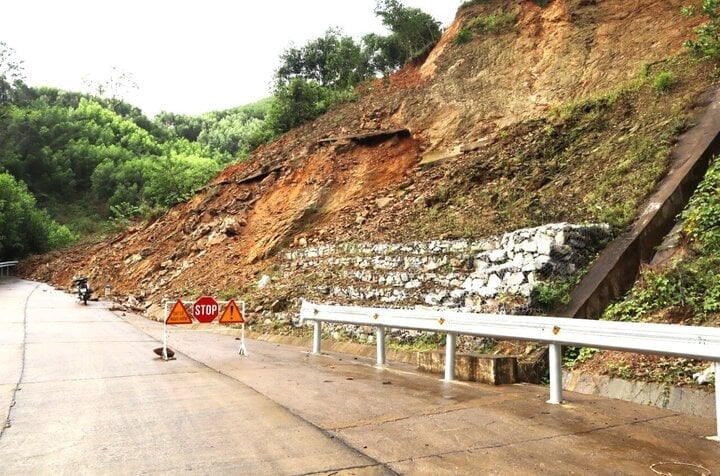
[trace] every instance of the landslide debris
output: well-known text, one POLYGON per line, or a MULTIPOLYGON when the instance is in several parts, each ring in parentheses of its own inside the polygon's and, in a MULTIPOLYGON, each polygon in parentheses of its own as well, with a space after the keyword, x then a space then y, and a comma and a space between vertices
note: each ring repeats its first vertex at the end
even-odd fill
POLYGON ((684 55, 682 44, 696 25, 679 15, 680 1, 657 0, 619 1, 556 0, 541 8, 534 1, 488 1, 466 4, 431 52, 392 76, 361 86, 359 100, 338 106, 321 117, 256 150, 250 160, 230 166, 186 203, 179 204, 152 223, 136 225, 105 241, 29 259, 19 268, 22 275, 66 287, 75 273, 88 275, 97 288, 109 283, 116 297, 158 318, 162 299, 194 298, 204 294, 247 298, 251 313, 294 301, 328 276, 310 273, 295 274, 283 266, 280 251, 286 248, 339 241, 401 241, 490 235, 556 221, 611 223, 617 231, 633 220, 640 202, 668 170, 669 150, 677 136, 691 125, 697 98, 714 82, 707 65, 694 63, 684 55), (501 12, 514 20, 501 31, 475 32, 470 42, 459 44, 453 41, 460 30, 471 26, 476 19, 501 12), (652 79, 662 72, 670 73, 676 81, 670 91, 657 92, 652 79), (272 277, 273 284, 260 289, 255 285, 264 274, 272 277))

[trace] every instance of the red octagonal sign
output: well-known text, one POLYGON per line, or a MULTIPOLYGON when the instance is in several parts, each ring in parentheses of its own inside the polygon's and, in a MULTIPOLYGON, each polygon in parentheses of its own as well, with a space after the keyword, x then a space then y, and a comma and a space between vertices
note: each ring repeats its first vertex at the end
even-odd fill
POLYGON ((192 307, 192 314, 197 321, 201 323, 210 323, 216 318, 219 312, 219 306, 217 302, 213 297, 207 296, 203 296, 194 303, 192 307))

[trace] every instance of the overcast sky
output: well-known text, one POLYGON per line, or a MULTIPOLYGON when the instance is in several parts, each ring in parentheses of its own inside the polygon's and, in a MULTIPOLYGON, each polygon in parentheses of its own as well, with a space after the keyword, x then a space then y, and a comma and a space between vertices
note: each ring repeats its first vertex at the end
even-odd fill
MULTIPOLYGON (((273 73, 281 53, 290 45, 302 46, 310 39, 322 36, 328 27, 340 27, 345 33, 358 39, 368 32, 385 33, 379 20, 374 14, 375 0, 260 0, 256 1, 222 0, 19 0, 4 3, 0 20, 0 40, 15 50, 17 58, 24 61, 24 70, 27 83, 34 86, 48 86, 77 91, 88 91, 85 82, 105 82, 114 69, 130 74, 140 88, 123 96, 150 116, 162 110, 187 114, 195 114, 247 104, 268 96, 273 73)), ((446 26, 451 22, 462 0, 402 0, 403 5, 421 8, 446 26)))

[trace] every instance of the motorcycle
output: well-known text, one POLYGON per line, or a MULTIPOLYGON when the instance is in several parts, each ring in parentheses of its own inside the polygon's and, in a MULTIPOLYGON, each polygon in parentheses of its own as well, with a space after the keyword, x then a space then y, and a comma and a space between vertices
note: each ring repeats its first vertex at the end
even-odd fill
POLYGON ((78 298, 81 301, 86 305, 91 296, 92 290, 88 282, 88 278, 84 277, 78 277, 73 279, 73 282, 76 287, 78 298))

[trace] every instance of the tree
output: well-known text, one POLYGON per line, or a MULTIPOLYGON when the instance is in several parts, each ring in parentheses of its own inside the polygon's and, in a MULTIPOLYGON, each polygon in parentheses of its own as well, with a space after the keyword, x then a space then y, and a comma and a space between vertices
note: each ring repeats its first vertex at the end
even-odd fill
POLYGON ((122 70, 116 66, 112 66, 107 79, 104 81, 97 81, 87 78, 83 78, 84 85, 94 94, 100 97, 109 98, 117 103, 131 91, 140 89, 132 74, 122 70))
POLYGON ((18 182, 10 173, 0 173, 0 222, 2 226, 0 230, 0 261, 11 259, 19 259, 36 252, 43 252, 55 247, 63 246, 77 238, 68 228, 53 221, 45 211, 36 209, 36 200, 30 193, 23 182, 18 182))
MULTIPOLYGON (((397 0, 378 0, 375 11, 392 34, 388 36, 370 34, 365 36, 359 44, 338 29, 328 29, 324 36, 310 41, 302 48, 290 47, 281 55, 281 64, 275 72, 274 99, 265 128, 256 130, 272 131, 272 135, 278 135, 313 119, 327 110, 332 104, 355 98, 354 87, 363 81, 376 77, 378 73, 387 74, 399 69, 410 59, 424 52, 441 37, 440 23, 419 9, 405 7, 397 0)), ((269 137, 262 133, 258 138, 269 137)))
POLYGON ((17 89, 23 85, 24 77, 23 62, 16 58, 16 54, 14 49, 9 47, 6 43, 0 41, 0 105, 8 103, 14 100, 17 89))
POLYGON ((220 168, 218 163, 206 158, 189 156, 174 156, 165 158, 161 161, 153 161, 147 173, 147 180, 145 186, 145 196, 153 206, 168 207, 172 206, 191 197, 196 189, 204 185, 218 173, 220 168))
POLYGON ((316 82, 302 78, 294 78, 286 85, 276 89, 273 102, 270 108, 268 119, 271 128, 278 134, 286 132, 315 118, 327 110, 329 90, 316 82))
POLYGON ((277 87, 287 86, 293 79, 300 78, 310 81, 314 81, 325 87, 336 89, 343 89, 354 86, 372 76, 373 72, 370 66, 369 59, 363 48, 350 37, 342 34, 341 30, 331 28, 326 31, 325 36, 314 39, 301 48, 290 47, 281 56, 281 65, 275 73, 277 87))
POLYGON ((191 116, 163 111, 155 116, 154 122, 169 130, 176 137, 181 137, 191 141, 196 141, 203 130, 204 126, 204 122, 202 118, 197 116, 191 116))
POLYGON ((401 45, 398 37, 394 35, 388 36, 383 36, 372 33, 363 37, 363 42, 370 66, 373 70, 385 76, 403 66, 406 62, 408 57, 401 45))
POLYGON ((391 32, 390 37, 374 37, 374 42, 380 53, 384 57, 384 61, 397 69, 410 59, 423 53, 429 47, 438 41, 441 35, 440 24, 430 15, 417 8, 405 7, 399 0, 377 0, 375 14, 381 18, 382 22, 391 32))

